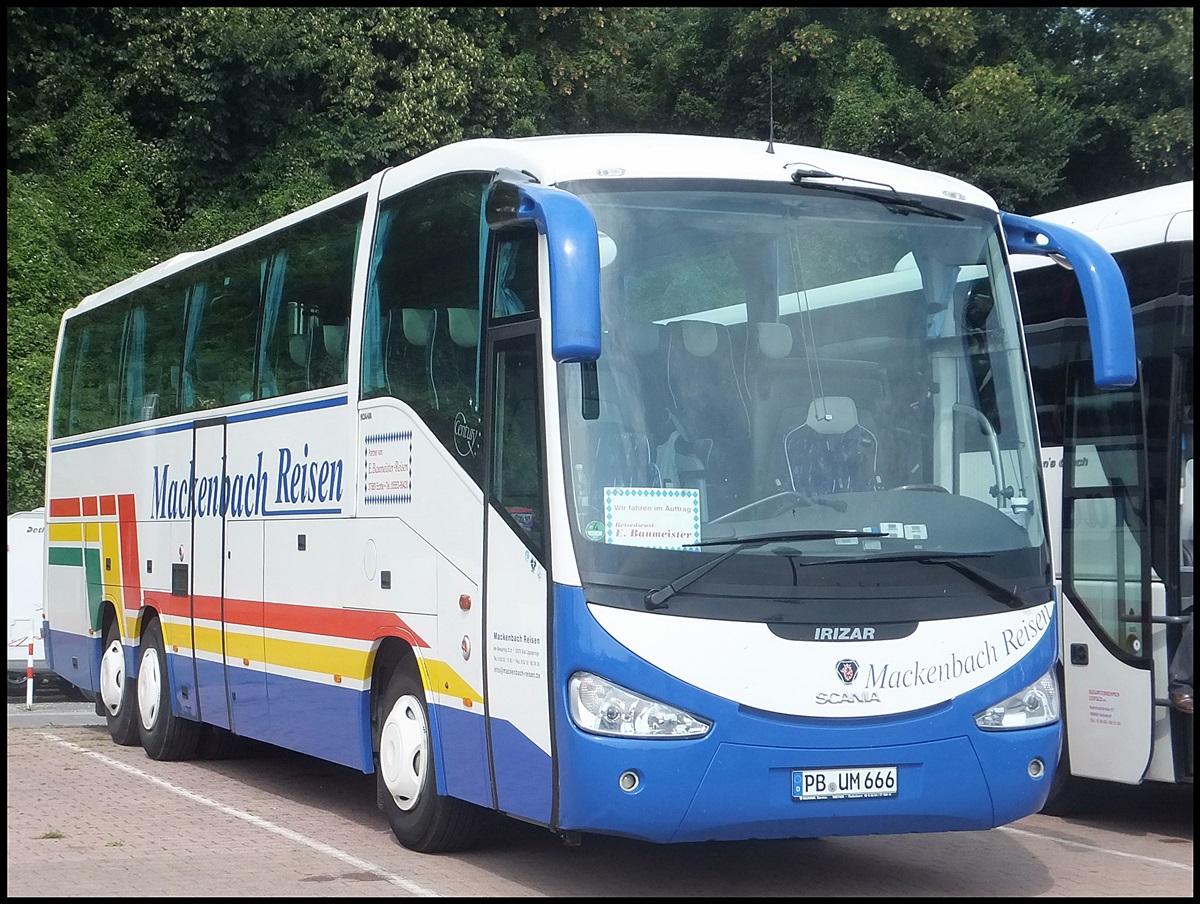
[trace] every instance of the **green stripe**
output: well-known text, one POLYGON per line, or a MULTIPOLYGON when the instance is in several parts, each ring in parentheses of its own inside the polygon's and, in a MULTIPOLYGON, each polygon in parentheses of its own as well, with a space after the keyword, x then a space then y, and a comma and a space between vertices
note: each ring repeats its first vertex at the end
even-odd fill
POLYGON ((84 550, 84 557, 89 614, 93 630, 100 631, 100 616, 103 594, 100 549, 93 547, 89 547, 84 550))
POLYGON ((48 559, 50 565, 79 566, 83 565, 82 551, 77 547, 52 547, 49 548, 48 559))

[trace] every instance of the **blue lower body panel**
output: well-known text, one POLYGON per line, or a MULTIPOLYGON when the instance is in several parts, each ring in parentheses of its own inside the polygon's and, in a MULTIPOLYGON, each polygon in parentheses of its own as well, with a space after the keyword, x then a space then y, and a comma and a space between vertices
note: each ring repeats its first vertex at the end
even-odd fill
POLYGON ((680 680, 632 654, 598 626, 582 600, 570 600, 573 591, 560 587, 557 594, 555 755, 558 771, 557 829, 620 835, 658 842, 791 838, 990 829, 1036 813, 1045 803, 1062 746, 1060 723, 1017 730, 985 731, 976 726, 973 715, 1028 686, 1053 665, 1057 647, 1052 630, 1014 668, 968 693, 916 712, 856 718, 815 718, 768 713, 744 707, 680 680), (601 675, 630 689, 694 713, 713 725, 701 739, 644 739, 593 735, 576 728, 568 712, 567 685, 570 674, 581 669, 601 675), (895 796, 797 800, 793 795, 793 771, 858 768, 896 767, 895 796))

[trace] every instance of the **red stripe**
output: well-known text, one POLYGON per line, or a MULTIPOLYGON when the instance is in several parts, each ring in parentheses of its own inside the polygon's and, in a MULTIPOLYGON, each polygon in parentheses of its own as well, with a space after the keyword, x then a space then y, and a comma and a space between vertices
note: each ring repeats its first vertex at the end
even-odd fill
POLYGON ((365 640, 373 640, 377 637, 401 633, 411 638, 418 647, 428 647, 427 643, 421 638, 396 613, 326 608, 268 602, 264 604, 264 624, 267 629, 294 631, 336 637, 346 637, 365 640))
POLYGON ((168 591, 156 591, 147 589, 144 594, 145 605, 154 607, 159 613, 181 619, 190 617, 189 597, 185 596, 178 597, 174 596, 168 591))
POLYGON ((98 502, 96 497, 90 496, 82 498, 83 516, 98 516, 98 502))
MULTIPOLYGON (((231 598, 225 598, 225 623, 232 629, 245 628, 255 631, 262 629, 287 631, 371 641, 383 636, 404 636, 423 649, 429 646, 403 619, 391 612, 377 612, 317 607, 294 604, 268 603, 231 598)), ((179 597, 163 592, 147 590, 145 594, 146 604, 154 606, 161 613, 183 619, 192 618, 193 612, 189 605, 190 597, 179 597)), ((221 621, 221 599, 213 596, 195 595, 194 618, 216 622, 221 621)))
POLYGON ((117 511, 116 497, 112 495, 101 496, 99 500, 101 515, 115 515, 117 511))
POLYGON ((80 500, 78 497, 51 499, 49 503, 49 517, 76 518, 81 517, 80 500))
POLYGON ((140 561, 135 498, 133 494, 125 494, 118 497, 105 497, 102 501, 102 510, 104 506, 104 500, 108 500, 119 506, 119 545, 125 591, 125 609, 142 608, 142 591, 140 581, 140 561))

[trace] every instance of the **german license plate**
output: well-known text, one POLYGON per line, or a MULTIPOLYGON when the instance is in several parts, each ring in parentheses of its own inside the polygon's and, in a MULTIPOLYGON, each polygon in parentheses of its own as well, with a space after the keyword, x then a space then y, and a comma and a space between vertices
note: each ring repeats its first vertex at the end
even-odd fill
POLYGON ((822 800, 895 796, 898 792, 898 771, 896 766, 873 766, 869 767, 810 769, 792 771, 792 798, 798 800, 822 800))

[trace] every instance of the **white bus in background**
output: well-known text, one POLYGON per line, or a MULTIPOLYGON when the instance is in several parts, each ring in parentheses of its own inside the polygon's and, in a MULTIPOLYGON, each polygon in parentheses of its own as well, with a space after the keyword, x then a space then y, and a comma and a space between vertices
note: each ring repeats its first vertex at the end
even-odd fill
POLYGON ((1083 231, 1113 254, 1126 279, 1132 307, 1139 371, 1137 386, 1122 393, 1098 393, 1090 379, 1091 355, 1085 309, 1073 274, 1040 256, 1013 256, 1034 389, 1057 574, 1062 585, 1062 689, 1064 696, 1065 750, 1045 812, 1066 814, 1077 808, 1089 789, 1081 777, 1122 783, 1193 781, 1193 720, 1170 707, 1167 669, 1193 605, 1193 181, 1187 181, 1043 214, 1037 218, 1083 231), (1116 561, 1110 556, 1114 536, 1123 537, 1116 561))

